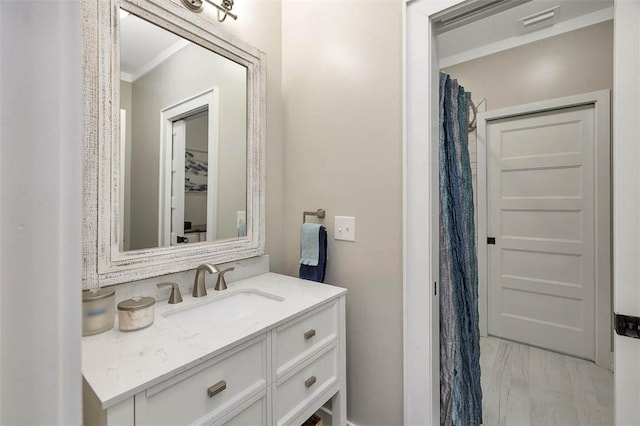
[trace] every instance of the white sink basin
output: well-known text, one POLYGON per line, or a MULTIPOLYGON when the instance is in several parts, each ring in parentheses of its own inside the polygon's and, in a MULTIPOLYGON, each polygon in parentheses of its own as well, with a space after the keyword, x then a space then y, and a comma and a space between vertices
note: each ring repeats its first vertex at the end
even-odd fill
POLYGON ((216 324, 235 321, 253 314, 256 314, 268 309, 273 309, 276 305, 284 300, 284 298, 257 290, 253 289, 234 290, 219 296, 211 293, 203 300, 190 305, 174 309, 163 313, 162 316, 172 321, 179 322, 181 326, 190 327, 196 327, 209 326, 216 324), (217 298, 208 300, 212 296, 217 298))

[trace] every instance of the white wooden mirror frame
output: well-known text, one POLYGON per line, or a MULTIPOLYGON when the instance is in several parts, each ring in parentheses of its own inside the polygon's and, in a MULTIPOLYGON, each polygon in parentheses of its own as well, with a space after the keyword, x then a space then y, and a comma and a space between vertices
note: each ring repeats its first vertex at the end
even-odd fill
POLYGON ((266 57, 264 53, 220 29, 218 25, 170 0, 88 0, 83 3, 83 120, 83 288, 93 288, 138 280, 195 268, 203 262, 220 263, 262 255, 265 247, 265 223, 266 57), (119 178, 119 117, 120 76, 119 49, 119 11, 120 7, 148 21, 240 64, 247 67, 247 236, 237 239, 128 251, 119 251, 119 178))

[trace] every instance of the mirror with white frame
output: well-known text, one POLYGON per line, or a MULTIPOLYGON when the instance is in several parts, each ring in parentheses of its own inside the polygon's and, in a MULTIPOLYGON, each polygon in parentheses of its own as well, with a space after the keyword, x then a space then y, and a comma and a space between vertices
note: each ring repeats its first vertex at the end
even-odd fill
POLYGON ((217 24, 169 0, 151 0, 142 3, 128 0, 92 0, 84 3, 85 85, 84 95, 86 152, 84 166, 85 213, 83 235, 85 253, 84 288, 115 284, 194 268, 204 261, 217 263, 261 255, 264 251, 264 222, 265 54, 225 32, 217 24))

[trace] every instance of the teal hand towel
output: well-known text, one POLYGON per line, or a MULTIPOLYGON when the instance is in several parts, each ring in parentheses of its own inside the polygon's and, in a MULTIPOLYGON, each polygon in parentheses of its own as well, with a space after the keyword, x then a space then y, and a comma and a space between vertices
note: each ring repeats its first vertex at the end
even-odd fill
POLYGON ((319 262, 319 254, 320 250, 319 243, 319 235, 322 225, 313 223, 304 223, 301 228, 300 239, 300 256, 301 254, 300 265, 317 266, 319 262))

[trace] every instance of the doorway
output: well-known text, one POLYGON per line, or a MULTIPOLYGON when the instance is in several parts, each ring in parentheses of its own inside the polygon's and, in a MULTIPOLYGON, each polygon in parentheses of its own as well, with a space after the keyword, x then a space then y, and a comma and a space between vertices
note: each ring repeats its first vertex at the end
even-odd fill
POLYGON ((610 255, 610 111, 608 90, 481 113, 478 118, 478 240, 479 280, 481 333, 504 338, 594 361, 603 368, 611 368, 610 255))
POLYGON ((218 151, 219 147, 218 124, 218 88, 212 88, 202 93, 165 108, 161 110, 159 206, 158 242, 161 246, 212 241, 216 240, 218 195, 218 151))
MULTIPOLYGON (((425 126, 425 120, 429 123, 437 122, 437 105, 433 95, 437 94, 438 50, 433 16, 443 11, 450 11, 473 2, 444 1, 434 2, 416 0, 407 4, 406 24, 407 32, 406 55, 406 101, 407 108, 405 132, 405 227, 409 231, 405 235, 405 423, 438 423, 437 373, 439 364, 438 356, 430 349, 438 345, 437 314, 437 298, 432 285, 438 279, 437 254, 437 207, 437 169, 432 166, 437 158, 436 144, 437 134, 432 125, 425 126), (425 277, 431 278, 428 288, 424 286, 425 277)), ((640 44, 640 32, 637 27, 637 20, 640 15, 640 5, 616 1, 615 13, 616 55, 614 71, 616 79, 614 94, 616 101, 614 157, 618 154, 614 175, 628 176, 614 179, 614 192, 626 188, 624 195, 614 199, 614 223, 632 226, 633 220, 627 209, 631 207, 634 213, 637 192, 633 192, 633 201, 629 201, 630 191, 636 191, 638 185, 636 181, 638 150, 627 141, 620 141, 621 134, 631 137, 637 124, 628 111, 638 113, 637 96, 640 92, 637 82, 633 83, 633 73, 640 69, 637 48, 640 44), (626 94, 621 81, 631 85, 632 96, 626 94), (628 122, 623 122, 622 117, 627 117, 628 122)), ((617 269, 625 271, 625 276, 637 277, 635 263, 627 250, 637 253, 630 236, 624 235, 619 228, 615 239, 616 247, 624 248, 625 252, 618 251, 621 260, 616 259, 617 269)), ((638 290, 629 288, 620 281, 616 281, 616 306, 626 306, 627 311, 634 312, 638 310, 638 290), (621 301, 619 288, 628 297, 621 301)), ((637 389, 638 384, 626 377, 616 377, 618 394, 622 397, 616 399, 617 421, 626 417, 632 423, 635 415, 624 408, 623 402, 626 398, 619 389, 637 389)), ((638 367, 631 365, 632 354, 639 354, 640 348, 629 339, 616 337, 616 359, 628 361, 627 367, 636 372, 638 367)))

